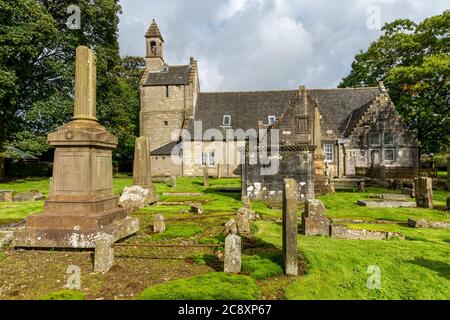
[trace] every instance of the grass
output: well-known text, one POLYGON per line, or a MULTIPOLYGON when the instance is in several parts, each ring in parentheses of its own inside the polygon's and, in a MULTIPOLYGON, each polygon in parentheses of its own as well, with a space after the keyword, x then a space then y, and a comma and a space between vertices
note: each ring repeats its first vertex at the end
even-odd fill
POLYGON ((248 276, 236 275, 230 275, 220 272, 216 272, 173 281, 147 288, 138 296, 138 300, 253 300, 257 299, 260 293, 259 288, 254 280, 248 276))
MULTIPOLYGON (((424 218, 436 221, 443 221, 450 220, 449 215, 440 210, 432 210, 420 208, 371 208, 359 206, 355 203, 359 200, 368 199, 369 194, 378 193, 395 193, 391 190, 377 189, 369 188, 367 193, 349 193, 341 192, 330 195, 318 197, 324 203, 327 210, 326 214, 329 218, 377 220, 386 220, 406 222, 410 218, 424 218)), ((445 206, 445 199, 450 193, 437 190, 434 194, 434 204, 437 206, 445 206)))
POLYGON ((242 272, 249 275, 254 278, 258 280, 266 279, 270 277, 277 276, 283 274, 283 270, 281 266, 281 259, 276 259, 279 260, 275 262, 268 258, 263 257, 256 255, 252 256, 242 256, 242 272))
POLYGON ((189 238, 194 236, 202 232, 204 229, 200 226, 196 224, 192 223, 186 223, 184 224, 169 224, 165 232, 161 234, 159 234, 153 237, 156 240, 175 238, 189 238))
POLYGON ((83 292, 79 291, 67 290, 63 290, 59 291, 53 292, 41 297, 39 300, 85 300, 85 296, 83 292))
MULTIPOLYGON (((379 241, 363 241, 334 239, 326 237, 311 237, 299 236, 298 245, 302 255, 306 257, 308 262, 308 270, 307 275, 300 277, 291 284, 285 287, 284 294, 287 299, 319 299, 323 300, 336 299, 400 299, 404 300, 419 299, 450 299, 450 249, 447 243, 443 241, 401 240, 379 241), (382 284, 381 290, 369 290, 366 286, 369 275, 366 269, 371 265, 376 265, 381 268, 382 284)), ((267 222, 257 222, 259 230, 257 237, 277 246, 281 247, 281 225, 267 222)))

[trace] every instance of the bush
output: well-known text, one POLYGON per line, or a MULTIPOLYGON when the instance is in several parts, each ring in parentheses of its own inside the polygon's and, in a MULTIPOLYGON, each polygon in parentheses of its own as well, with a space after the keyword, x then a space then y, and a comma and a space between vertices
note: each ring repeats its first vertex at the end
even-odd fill
POLYGON ((80 291, 68 290, 60 290, 62 291, 58 291, 50 293, 41 297, 39 300, 85 300, 85 295, 84 293, 80 291))
POLYGON ((150 287, 144 290, 138 297, 139 300, 255 300, 260 294, 259 288, 254 280, 248 276, 236 275, 229 275, 221 272, 219 273, 212 273, 168 282, 163 284, 150 287))
POLYGON ((279 263, 274 262, 270 259, 258 256, 242 256, 242 272, 249 274, 252 277, 259 280, 262 279, 266 279, 270 277, 279 275, 283 274, 283 270, 279 263))

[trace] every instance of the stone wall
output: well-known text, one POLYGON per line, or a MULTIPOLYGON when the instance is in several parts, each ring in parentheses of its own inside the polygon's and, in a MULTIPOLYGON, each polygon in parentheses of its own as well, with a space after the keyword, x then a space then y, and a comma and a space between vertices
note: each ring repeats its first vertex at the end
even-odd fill
POLYGON ((181 176, 182 174, 182 166, 180 165, 175 164, 172 160, 170 155, 166 155, 162 156, 158 155, 159 156, 151 156, 152 168, 152 176, 155 177, 161 177, 165 176, 169 177, 174 176, 181 176))

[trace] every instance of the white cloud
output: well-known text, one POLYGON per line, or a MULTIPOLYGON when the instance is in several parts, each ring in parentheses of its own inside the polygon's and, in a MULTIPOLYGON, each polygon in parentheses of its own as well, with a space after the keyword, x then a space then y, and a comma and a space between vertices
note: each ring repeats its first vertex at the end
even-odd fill
POLYGON ((152 19, 156 19, 165 40, 165 60, 170 64, 188 63, 190 55, 196 57, 199 63, 202 91, 291 89, 296 88, 302 83, 310 87, 335 87, 349 71, 354 55, 361 49, 366 49, 380 34, 380 30, 368 30, 367 25, 367 9, 371 4, 381 7, 381 24, 400 18, 407 18, 420 21, 429 16, 441 13, 448 7, 448 0, 423 1, 419 0, 342 0, 338 1, 318 0, 169 0, 120 0, 123 11, 119 28, 119 38, 122 54, 144 56, 145 45, 144 35, 152 19))

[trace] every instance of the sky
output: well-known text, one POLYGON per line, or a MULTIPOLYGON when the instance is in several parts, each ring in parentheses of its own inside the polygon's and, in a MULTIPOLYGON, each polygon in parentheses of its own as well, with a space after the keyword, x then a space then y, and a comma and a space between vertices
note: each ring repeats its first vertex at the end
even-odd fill
POLYGON ((198 60, 201 88, 202 92, 217 91, 239 91, 295 89, 304 84, 309 88, 333 88, 349 73, 355 53, 365 49, 382 34, 379 26, 399 18, 406 18, 419 22, 427 17, 439 14, 450 7, 449 0, 119 0, 122 7, 119 28, 119 41, 122 55, 145 56, 145 42, 144 35, 153 19, 155 19, 164 39, 164 61, 169 64, 188 64, 191 56, 198 60))

